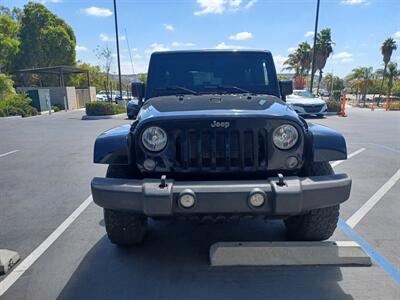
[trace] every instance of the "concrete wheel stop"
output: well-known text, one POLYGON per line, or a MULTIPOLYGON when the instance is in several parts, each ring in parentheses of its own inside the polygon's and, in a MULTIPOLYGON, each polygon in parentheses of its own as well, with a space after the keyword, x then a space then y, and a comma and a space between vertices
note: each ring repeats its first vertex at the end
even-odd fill
POLYGON ((18 253, 17 252, 5 249, 0 249, 0 275, 6 274, 20 259, 20 257, 18 253))
POLYGON ((357 243, 353 241, 346 241, 300 242, 284 242, 220 242, 213 244, 210 248, 210 262, 211 266, 291 266, 330 265, 343 266, 347 265, 358 266, 372 266, 371 259, 357 243))

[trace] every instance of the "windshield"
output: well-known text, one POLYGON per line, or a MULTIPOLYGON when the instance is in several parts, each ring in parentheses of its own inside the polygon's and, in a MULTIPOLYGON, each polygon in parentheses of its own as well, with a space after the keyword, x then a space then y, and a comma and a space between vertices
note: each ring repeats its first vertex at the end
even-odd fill
POLYGON ((294 96, 296 96, 308 98, 314 98, 314 95, 308 91, 302 90, 298 91, 300 90, 294 90, 293 93, 294 96))
POLYGON ((256 53, 224 52, 220 53, 206 52, 196 52, 194 53, 180 53, 158 54, 153 55, 150 65, 146 98, 165 95, 206 93, 219 94, 230 93, 235 94, 246 93, 269 94, 279 96, 276 75, 271 55, 263 52, 256 53))

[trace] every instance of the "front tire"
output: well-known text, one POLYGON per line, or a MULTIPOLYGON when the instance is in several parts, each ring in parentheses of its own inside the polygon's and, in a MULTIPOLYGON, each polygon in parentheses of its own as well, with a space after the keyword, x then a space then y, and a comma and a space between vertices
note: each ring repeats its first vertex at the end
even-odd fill
MULTIPOLYGON (((146 233, 147 225, 147 217, 143 215, 122 211, 117 211, 104 208, 104 219, 106 231, 109 239, 112 243, 122 246, 127 246, 141 243, 146 233)), ((133 166, 117 165, 110 165, 108 168, 106 178, 134 178, 138 171, 133 166)))
MULTIPOLYGON (((284 221, 290 237, 295 240, 316 241, 326 240, 332 236, 336 228, 339 216, 339 205, 335 205, 335 206, 311 210, 306 214, 290 217, 284 221)), ((333 175, 334 172, 329 162, 321 162, 319 163, 311 163, 306 165, 303 170, 301 176, 314 176, 333 175)))
POLYGON ((141 243, 145 235, 147 226, 147 217, 140 215, 131 214, 127 212, 117 211, 112 210, 108 209, 104 209, 104 218, 106 231, 109 239, 112 243, 122 246, 127 246, 141 243))

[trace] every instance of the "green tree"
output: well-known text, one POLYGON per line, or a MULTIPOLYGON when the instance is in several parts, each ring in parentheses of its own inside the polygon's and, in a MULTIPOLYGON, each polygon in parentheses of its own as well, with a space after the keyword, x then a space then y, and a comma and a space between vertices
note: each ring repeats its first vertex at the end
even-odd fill
POLYGON ((379 106, 379 104, 381 97, 383 86, 385 80, 388 63, 390 62, 393 51, 397 50, 397 45, 395 40, 392 38, 387 38, 383 43, 381 47, 381 53, 383 57, 384 67, 382 79, 379 96, 377 102, 377 106, 379 106))
POLYGON ((369 86, 373 83, 374 77, 373 67, 359 67, 354 69, 353 69, 351 74, 349 76, 349 80, 353 81, 351 85, 353 89, 354 88, 361 91, 363 103, 364 108, 366 104, 366 96, 369 86))
POLYGON ((397 68, 397 64, 392 62, 389 62, 387 66, 388 87, 387 93, 390 97, 393 86, 394 80, 396 80, 400 75, 400 70, 398 69, 397 68))
POLYGON ((2 13, 0 16, 0 72, 9 70, 10 63, 14 58, 18 52, 19 46, 19 40, 17 36, 19 29, 18 23, 11 18, 8 14, 2 13))
POLYGON ((323 74, 323 70, 329 57, 333 52, 333 47, 334 43, 331 38, 331 28, 325 28, 318 33, 317 36, 315 52, 315 68, 314 65, 311 74, 312 77, 318 69, 319 73, 319 76, 317 88, 317 92, 318 94, 323 74))
POLYGON ((302 42, 304 43, 299 44, 297 50, 296 49, 297 56, 299 60, 300 69, 300 73, 302 76, 307 75, 308 77, 308 73, 310 69, 311 65, 312 56, 311 47, 307 42, 302 42))
POLYGON ((148 82, 147 81, 147 73, 142 73, 138 75, 138 80, 144 83, 148 82))
POLYGON ((330 91, 332 95, 332 91, 340 91, 344 89, 344 82, 340 77, 336 76, 335 76, 331 73, 327 73, 324 79, 325 82, 325 86, 326 90, 330 91))
POLYGON ((297 50, 296 52, 289 54, 287 59, 284 61, 283 65, 285 66, 282 70, 295 71, 295 76, 301 75, 300 74, 300 67, 301 69, 300 63, 300 59, 298 55, 297 50))
POLYGON ((4 100, 6 97, 17 94, 13 86, 13 82, 11 78, 5 74, 1 73, 0 74, 0 101, 4 100))
POLYGON ((100 62, 104 73, 105 73, 106 79, 103 86, 106 92, 107 97, 111 102, 111 98, 110 91, 112 91, 112 81, 110 78, 110 72, 113 59, 111 49, 107 46, 103 48, 97 46, 96 51, 96 55, 100 62))
MULTIPOLYGON (((78 62, 77 67, 84 69, 89 71, 90 81, 91 86, 95 86, 97 91, 104 89, 104 82, 106 81, 106 77, 99 66, 97 65, 91 65, 87 63, 84 63, 78 62)), ((87 86, 87 79, 86 74, 81 74, 77 75, 70 76, 69 83, 72 85, 76 87, 83 88, 87 86)))
POLYGON ((0 4, 0 14, 5 14, 12 18, 14 20, 18 22, 21 20, 22 16, 22 11, 20 8, 16 7, 15 7, 11 9, 5 6, 1 6, 0 4))
POLYGON ((74 65, 76 56, 75 48, 76 44, 76 39, 72 28, 64 21, 51 12, 43 5, 39 3, 34 3, 30 2, 24 6, 23 14, 21 19, 20 40, 20 51, 17 57, 15 65, 19 69, 23 68, 40 67, 59 65, 74 65))

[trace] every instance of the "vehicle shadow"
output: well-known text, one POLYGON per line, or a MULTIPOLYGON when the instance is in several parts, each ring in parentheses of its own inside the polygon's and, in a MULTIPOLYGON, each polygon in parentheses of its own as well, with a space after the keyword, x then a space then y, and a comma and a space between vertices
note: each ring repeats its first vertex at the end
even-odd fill
POLYGON ((159 221, 151 223, 149 235, 141 246, 129 248, 119 248, 109 242, 106 236, 100 239, 86 255, 60 294, 58 299, 175 299, 277 299, 353 299, 345 293, 337 283, 343 279, 339 267, 210 267, 208 259, 209 246, 218 241, 272 241, 286 240, 284 227, 281 221, 263 221, 202 225, 178 222, 159 221))

